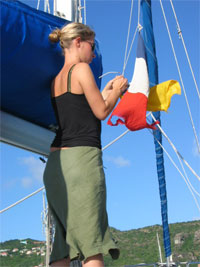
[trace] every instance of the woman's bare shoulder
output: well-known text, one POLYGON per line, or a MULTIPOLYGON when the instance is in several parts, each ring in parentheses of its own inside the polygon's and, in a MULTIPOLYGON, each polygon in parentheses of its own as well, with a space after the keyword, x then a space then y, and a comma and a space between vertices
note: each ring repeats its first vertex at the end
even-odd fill
POLYGON ((76 71, 81 72, 85 72, 89 71, 90 73, 91 69, 90 66, 88 66, 90 65, 84 62, 80 62, 76 64, 74 68, 76 71))

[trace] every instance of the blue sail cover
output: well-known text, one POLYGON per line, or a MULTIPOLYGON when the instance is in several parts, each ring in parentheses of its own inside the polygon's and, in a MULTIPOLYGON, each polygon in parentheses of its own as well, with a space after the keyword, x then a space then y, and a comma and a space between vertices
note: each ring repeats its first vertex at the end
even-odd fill
MULTIPOLYGON (((168 224, 167 203, 167 197, 165 177, 164 161, 163 154, 163 150, 160 146, 157 140, 162 144, 162 136, 159 130, 154 131, 154 139, 156 155, 156 159, 158 178, 160 195, 161 205, 161 209, 163 229, 163 235, 165 252, 165 256, 168 257, 171 255, 171 248, 169 228, 168 224)), ((151 86, 158 84, 158 68, 156 54, 154 37, 153 30, 152 20, 151 5, 151 0, 141 0, 141 6, 143 18, 143 34, 144 42, 146 47, 148 71, 150 83, 151 86)), ((157 120, 161 122, 160 117, 160 112, 154 112, 153 114, 157 120)))
MULTIPOLYGON (((18 1, 0 0, 1 20, 0 24, 1 36, 1 110, 20 118, 33 123, 47 129, 51 129, 52 125, 56 125, 56 122, 50 100, 50 86, 53 79, 63 66, 64 58, 59 44, 51 44, 48 39, 48 35, 54 28, 62 26, 70 22, 65 20, 30 7, 18 1)), ((96 56, 91 65, 97 84, 100 88, 101 81, 98 77, 102 74, 102 59, 98 48, 98 44, 96 41, 96 56)))

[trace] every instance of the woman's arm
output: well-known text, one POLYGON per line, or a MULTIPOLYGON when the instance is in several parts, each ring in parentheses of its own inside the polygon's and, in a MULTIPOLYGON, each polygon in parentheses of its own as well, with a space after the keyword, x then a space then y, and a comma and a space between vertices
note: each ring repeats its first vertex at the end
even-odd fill
POLYGON ((116 78, 117 79, 121 76, 116 76, 116 77, 108 82, 105 87, 102 91, 101 93, 103 97, 104 100, 106 100, 112 91, 113 89, 113 84, 115 80, 116 82, 116 78))
POLYGON ((98 119, 103 120, 110 114, 114 107, 118 99, 125 90, 127 89, 128 85, 128 81, 123 76, 119 76, 114 79, 108 83, 103 91, 104 92, 102 95, 98 88, 95 81, 93 74, 88 64, 86 63, 79 63, 74 70, 75 77, 78 79, 80 85, 93 112, 98 119))

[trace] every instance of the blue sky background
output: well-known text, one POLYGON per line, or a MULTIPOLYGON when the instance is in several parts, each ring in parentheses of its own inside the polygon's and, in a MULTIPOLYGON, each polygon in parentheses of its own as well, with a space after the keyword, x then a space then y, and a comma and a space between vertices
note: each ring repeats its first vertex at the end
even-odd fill
MULTIPOLYGON (((156 224, 161 224, 160 202, 156 168, 156 161, 152 133, 145 129, 137 132, 130 132, 120 140, 104 151, 103 155, 107 187, 107 207, 110 226, 123 230, 135 229, 156 224)), ((103 1, 99 0, 89 0, 87 4, 87 22, 95 31, 102 55, 104 72, 113 71, 122 72, 123 66, 130 11, 131 1, 127 0, 120 1, 112 0, 103 1)), ((39 159, 39 155, 1 143, 1 195, 0 208, 2 209, 22 198, 43 186, 42 175, 45 166, 39 159)), ((41 214, 43 208, 42 191, 24 202, 0 215, 1 230, 0 235, 0 241, 15 239, 29 238, 45 240, 45 236, 43 232, 41 214)), ((171 105, 167 113, 162 112, 161 117, 163 128, 178 150, 196 172, 200 175, 200 155, 198 154, 183 92, 181 96, 176 95, 172 98, 171 105)), ((168 198, 168 211, 169 223, 197 220, 200 220, 200 213, 188 188, 178 172, 165 154, 165 167, 168 198)), ((173 2, 198 85, 200 76, 200 44, 199 40, 200 28, 200 1, 181 1, 177 0, 173 2)), ((159 69, 159 81, 162 82, 171 79, 180 81, 163 17, 159 1, 152 1, 153 23, 159 69)), ((200 141, 200 106, 198 97, 188 65, 181 41, 178 36, 175 21, 169 1, 163 1, 164 7, 169 25, 191 110, 197 133, 200 141)), ((111 127, 106 124, 107 120, 102 123, 102 143, 103 147, 117 137, 127 129, 123 126, 111 127)), ((131 81, 133 72, 135 57, 136 40, 124 75, 131 81)), ((137 2, 134 2, 134 8, 129 45, 137 26, 137 2)), ((163 137, 163 145, 180 169, 181 168, 176 156, 167 140, 163 137)), ((185 167, 190 181, 196 190, 200 193, 200 181, 185 167)), ((102 80, 102 89, 108 80, 115 76, 109 75, 102 80)), ((36 7, 36 1, 24 1, 27 4, 36 7)), ((197 195, 199 206, 200 200, 197 195)), ((41 9, 43 4, 41 0, 41 9)))

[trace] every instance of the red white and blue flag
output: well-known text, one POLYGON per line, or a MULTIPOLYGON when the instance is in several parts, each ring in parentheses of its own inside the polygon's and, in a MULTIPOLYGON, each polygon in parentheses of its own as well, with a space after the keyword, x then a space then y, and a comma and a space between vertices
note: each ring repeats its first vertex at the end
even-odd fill
POLYGON ((149 92, 149 81, 147 65, 146 60, 145 48, 143 40, 140 32, 138 36, 138 41, 137 52, 134 70, 132 80, 129 87, 127 91, 123 96, 119 103, 112 113, 107 123, 108 125, 115 126, 119 124, 124 124, 129 130, 134 131, 146 128, 156 129, 155 126, 158 122, 151 124, 151 125, 146 122, 146 118, 147 104, 149 92), (111 120, 113 116, 117 116, 116 122, 114 124, 111 120))

